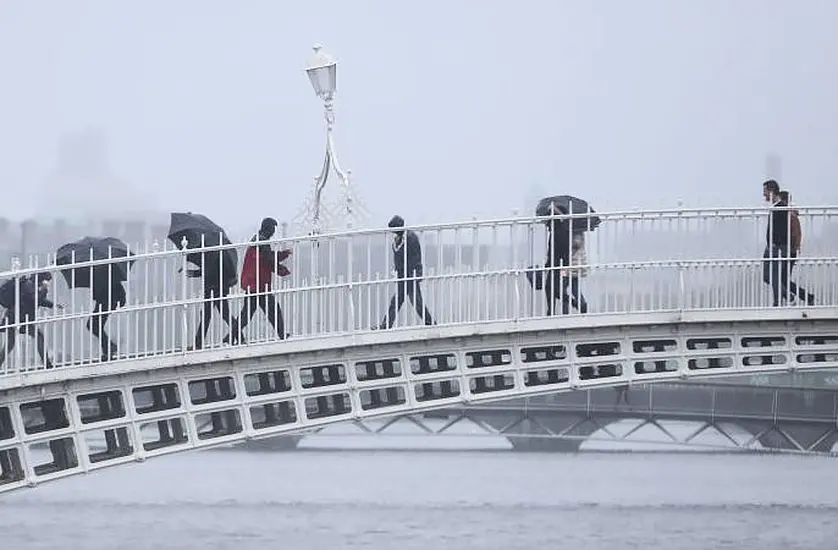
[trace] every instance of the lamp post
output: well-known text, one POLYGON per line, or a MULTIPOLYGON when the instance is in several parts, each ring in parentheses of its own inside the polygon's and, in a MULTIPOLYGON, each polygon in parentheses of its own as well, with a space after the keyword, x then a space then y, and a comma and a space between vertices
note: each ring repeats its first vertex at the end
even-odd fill
POLYGON ((334 108, 334 99, 336 91, 336 80, 337 62, 335 58, 324 51, 320 45, 314 45, 313 54, 308 63, 306 70, 307 75, 316 94, 324 102, 324 113, 326 125, 326 138, 324 162, 320 174, 314 178, 314 186, 305 221, 310 225, 309 230, 310 234, 319 234, 323 230, 325 209, 323 194, 331 168, 341 180, 343 195, 343 199, 340 208, 346 220, 346 225, 351 227, 353 219, 358 212, 357 203, 351 188, 351 172, 342 170, 338 161, 333 141, 332 133, 335 121, 334 108))

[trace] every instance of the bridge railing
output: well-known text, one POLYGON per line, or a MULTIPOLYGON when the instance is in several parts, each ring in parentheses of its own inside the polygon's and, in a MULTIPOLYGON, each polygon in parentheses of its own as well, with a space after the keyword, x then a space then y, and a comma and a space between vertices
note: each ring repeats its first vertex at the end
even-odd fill
MULTIPOLYGON (((586 264, 533 270, 544 263, 548 241, 544 218, 513 218, 411 227, 422 246, 423 276, 400 279, 393 273, 394 232, 386 229, 274 240, 265 244, 293 252, 284 262, 291 274, 252 296, 235 283, 226 297, 230 307, 223 313, 226 324, 215 319, 203 343, 204 348, 224 346, 231 318, 258 317, 243 331, 247 343, 277 341, 282 337, 304 338, 365 332, 379 327, 398 288, 419 288, 435 322, 441 326, 544 317, 549 296, 531 285, 528 275, 539 273, 549 280, 551 271, 579 275, 579 284, 588 304, 588 314, 764 308, 772 306, 773 296, 763 277, 767 208, 600 213, 601 226, 585 234, 586 264), (265 297, 275 300, 265 308, 284 315, 284 327, 277 331, 256 308, 265 297)), ((238 263, 232 267, 222 262, 216 278, 232 275, 236 281, 249 243, 181 250, 173 244, 159 240, 138 248, 126 277, 127 302, 110 313, 105 329, 120 351, 110 360, 129 360, 134 357, 190 353, 205 305, 221 305, 219 298, 205 299, 206 271, 197 278, 186 277, 196 264, 207 265, 231 248, 237 251, 238 263)), ((124 258, 74 262, 69 282, 50 258, 35 257, 26 268, 0 273, 0 279, 15 278, 13 310, 22 312, 23 278, 49 272, 53 281, 52 298, 66 308, 49 312, 39 308, 33 317, 13 316, 5 326, 4 350, 9 348, 13 331, 16 345, 0 367, 0 375, 54 366, 69 367, 99 362, 103 355, 97 335, 86 326, 104 318, 91 315, 90 289, 72 290, 78 274, 105 269, 109 282, 124 258), (35 334, 42 332, 49 363, 39 355, 35 334)), ((813 308, 838 306, 838 247, 833 243, 838 207, 798 208, 804 235, 802 252, 794 264, 783 262, 782 267, 815 298, 813 308)), ((424 324, 407 298, 394 329, 424 324)), ((809 307, 799 299, 786 301, 781 307, 809 307)), ((580 216, 555 216, 560 222, 578 223, 580 216)), ((583 315, 573 308, 568 315, 583 315)))
POLYGON ((827 388, 734 384, 719 382, 693 382, 688 384, 636 384, 630 388, 599 389, 547 395, 507 401, 470 405, 466 410, 521 411, 529 413, 570 412, 626 417, 632 415, 649 418, 670 416, 687 420, 691 417, 700 418, 714 418, 721 422, 731 418, 746 419, 771 419, 791 421, 818 420, 835 422, 838 417, 838 392, 827 388))

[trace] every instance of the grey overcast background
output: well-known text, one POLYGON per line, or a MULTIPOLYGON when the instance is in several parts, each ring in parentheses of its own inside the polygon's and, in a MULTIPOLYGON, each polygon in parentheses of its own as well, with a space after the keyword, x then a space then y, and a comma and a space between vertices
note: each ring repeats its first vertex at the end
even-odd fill
POLYGON ((415 223, 509 214, 514 208, 531 207, 540 194, 579 193, 600 210, 675 205, 680 198, 688 205, 758 205, 767 152, 781 154, 783 180, 800 204, 836 203, 838 173, 838 3, 833 0, 713 0, 573 1, 427 0, 423 2, 343 0, 0 0, 0 184, 3 190, 2 215, 16 220, 35 215, 83 215, 89 212, 200 210, 224 224, 245 224, 268 213, 287 220, 298 212, 322 163, 324 132, 321 107, 303 71, 313 43, 319 42, 339 59, 336 142, 341 164, 352 169, 360 194, 380 226, 396 211, 415 223), (67 135, 97 131, 106 142, 109 176, 92 183, 56 176, 59 144, 67 135))

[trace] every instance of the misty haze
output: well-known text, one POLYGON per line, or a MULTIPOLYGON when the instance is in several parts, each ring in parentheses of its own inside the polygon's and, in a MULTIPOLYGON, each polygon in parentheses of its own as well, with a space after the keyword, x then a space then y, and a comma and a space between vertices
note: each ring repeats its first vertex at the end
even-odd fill
MULTIPOLYGON (((0 496, 0 536, 8 549, 284 548, 655 548, 830 549, 838 539, 838 482, 832 462, 838 452, 838 268, 838 161, 838 4, 829 0, 453 1, 281 1, 1 0, 0 5, 0 273, 0 284, 51 271, 49 298, 58 308, 40 318, 47 347, 38 351, 35 329, 20 328, 17 354, 0 362, 0 484, 21 486, 0 496), (186 254, 172 237, 171 213, 201 213, 223 228, 236 250, 235 283, 227 298, 235 317, 249 298, 243 279, 247 254, 269 220, 275 221, 274 246, 292 251, 285 275, 267 287, 285 320, 274 328, 264 308, 236 343, 231 320, 214 311, 202 362, 190 359, 207 289, 205 278, 185 279, 186 254), (553 298, 529 277, 551 262, 559 226, 534 217, 538 200, 555 195, 583 196, 603 222, 583 232, 585 308, 575 301, 570 316, 557 315, 553 298), (109 316, 114 357, 89 327, 93 290, 59 275, 57 250, 86 236, 117 238, 136 256, 124 280, 126 299, 109 316), (324 105, 305 72, 315 43, 337 59, 332 145, 353 193, 348 202, 334 158, 328 163, 318 231, 311 218, 316 179, 324 164, 324 105), (803 252, 782 264, 814 295, 779 296, 762 258, 777 205, 799 209, 803 252), (414 312, 415 297, 405 284, 411 230, 421 244, 422 295, 433 322, 414 312), (56 391, 104 391, 64 416, 27 402, 56 391), (232 425, 239 431, 223 445, 145 461, 140 453, 214 438, 232 425), (689 381, 673 379, 680 363, 698 376, 735 363, 762 372, 689 381), (499 338, 534 350, 525 371, 509 371, 499 338), (116 466, 27 488, 28 481, 114 459, 116 466), (399 294, 405 299, 388 342, 387 305, 399 294), (762 194, 770 178, 791 195, 788 204, 762 194), (285 424, 301 428, 254 440, 255 429, 285 424), (201 375, 216 377, 202 389, 203 404, 186 399, 201 375), (233 401, 248 420, 212 408, 215 399, 233 401), (691 314, 699 336, 674 344, 691 314), (288 345, 289 352, 249 358, 249 350, 288 345), (364 359, 377 349, 397 349, 399 360, 364 359), (634 314, 658 315, 648 328, 628 320, 634 314), (137 374, 129 368, 133 360, 161 363, 137 374), (611 333, 626 348, 608 360, 611 333), (313 350, 318 337, 347 347, 313 350), (120 392, 135 399, 133 406, 107 401, 120 392), (371 413, 396 403, 398 416, 371 413), (474 334, 445 332, 473 324, 474 334), (446 363, 461 351, 465 367, 446 363), (79 380, 60 378, 78 366, 79 380)), ((9 344, 16 304, 3 304, 3 347, 9 344)), ((576 232, 568 230, 565 253, 570 258, 576 232)))

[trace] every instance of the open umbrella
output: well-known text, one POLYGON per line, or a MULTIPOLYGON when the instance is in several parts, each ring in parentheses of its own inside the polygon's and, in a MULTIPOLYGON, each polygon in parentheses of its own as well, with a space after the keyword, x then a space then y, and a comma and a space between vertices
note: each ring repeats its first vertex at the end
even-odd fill
MULTIPOLYGON (((232 244, 223 228, 202 214, 190 213, 172 213, 168 237, 177 247, 182 247, 182 241, 186 238, 186 249, 198 248, 202 246, 211 247, 232 244)), ((238 265, 238 258, 236 249, 231 247, 222 250, 223 266, 205 266, 213 268, 221 267, 225 274, 225 279, 236 276, 238 265)), ((191 253, 187 255, 187 260, 197 266, 202 267, 205 259, 209 262, 213 261, 217 262, 217 250, 216 253, 191 253)))
POLYGON ((594 230, 600 225, 601 221, 600 217, 596 215, 594 210, 585 200, 569 195, 560 195, 542 198, 536 208, 536 216, 550 216, 553 212, 551 207, 557 208, 561 213, 568 214, 591 214, 588 216, 581 216, 572 218, 573 229, 574 233, 594 230))
POLYGON ((29 285, 27 285, 25 279, 14 278, 4 281, 0 286, 0 305, 7 309, 11 309, 15 307, 15 302, 19 295, 22 300, 27 292, 33 292, 29 285), (20 282, 17 286, 15 282, 20 282), (15 288, 19 286, 19 290, 15 288))
POLYGON ((109 266, 113 280, 122 282, 127 280, 128 271, 135 260, 129 258, 133 255, 126 244, 119 239, 112 237, 88 237, 63 245, 56 251, 56 264, 60 266, 70 266, 60 271, 71 288, 89 288, 93 279, 107 279, 109 266), (91 266, 73 267, 73 264, 109 259, 110 258, 123 258, 127 260, 93 266, 93 277, 91 273, 91 266))

